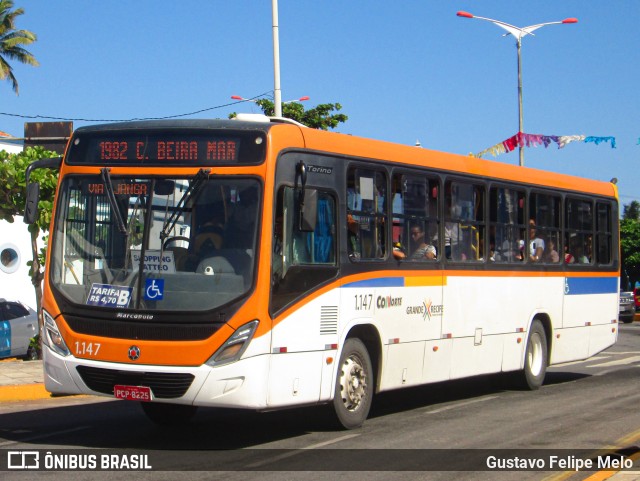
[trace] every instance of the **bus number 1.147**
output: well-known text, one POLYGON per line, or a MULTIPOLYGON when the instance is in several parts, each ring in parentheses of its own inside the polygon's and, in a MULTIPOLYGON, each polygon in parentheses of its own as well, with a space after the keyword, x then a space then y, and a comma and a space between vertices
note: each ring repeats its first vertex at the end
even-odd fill
POLYGON ((373 294, 366 294, 362 295, 355 295, 355 311, 366 310, 370 310, 372 307, 372 302, 373 294))
POLYGON ((75 341, 75 351, 76 355, 82 355, 97 356, 99 350, 101 345, 100 343, 81 342, 75 341))

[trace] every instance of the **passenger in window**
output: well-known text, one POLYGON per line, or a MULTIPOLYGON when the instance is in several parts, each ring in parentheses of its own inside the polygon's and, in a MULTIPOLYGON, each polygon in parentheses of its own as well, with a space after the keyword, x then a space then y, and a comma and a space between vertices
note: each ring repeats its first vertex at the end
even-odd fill
MULTIPOLYGON (((424 229, 420 225, 411 226, 411 237, 412 245, 416 247, 410 257, 411 260, 435 260, 437 256, 436 249, 433 245, 429 244, 425 241, 424 229)), ((406 258, 406 254, 400 250, 395 250, 394 248, 393 254, 396 259, 402 259, 406 258)))
POLYGON ((557 250, 556 249, 555 241, 553 239, 549 239, 548 244, 547 250, 545 256, 545 261, 549 263, 558 263, 559 261, 559 254, 557 250))
POLYGON ((589 258, 584 253, 585 249, 580 245, 576 245, 575 251, 575 255, 576 263, 583 264, 589 264, 590 262, 589 258))
POLYGON ((571 264, 575 263, 575 259, 573 255, 569 252, 569 248, 568 245, 565 244, 564 250, 565 250, 564 258, 566 264, 571 264))
POLYGON ((530 241, 529 248, 529 257, 531 261, 537 261, 542 260, 545 247, 545 243, 543 239, 537 236, 536 229, 536 223, 534 219, 530 219, 529 224, 529 237, 530 241))
POLYGON ((361 255, 360 251, 359 228, 359 224, 358 222, 351 213, 347 213, 347 225, 349 256, 352 259, 360 259, 361 255))
MULTIPOLYGON (((446 222, 444 226, 445 252, 445 257, 448 259, 452 259, 452 246, 457 246, 458 243, 461 236, 460 231, 460 224, 452 222, 446 222)), ((437 244, 439 239, 437 231, 433 237, 433 244, 437 244)))

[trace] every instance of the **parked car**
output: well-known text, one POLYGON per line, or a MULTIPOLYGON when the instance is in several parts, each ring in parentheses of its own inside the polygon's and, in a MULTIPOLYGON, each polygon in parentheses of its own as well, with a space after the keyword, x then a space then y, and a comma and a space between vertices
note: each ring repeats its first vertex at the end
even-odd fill
POLYGON ((619 313, 619 321, 626 323, 630 323, 633 322, 636 310, 634 296, 634 292, 620 292, 619 313))
POLYGON ((38 329, 38 321, 36 312, 29 307, 24 305, 20 302, 10 301, 0 298, 0 358, 15 357, 21 357, 25 359, 37 359, 38 355, 37 351, 34 347, 30 346, 32 338, 36 336, 38 329))

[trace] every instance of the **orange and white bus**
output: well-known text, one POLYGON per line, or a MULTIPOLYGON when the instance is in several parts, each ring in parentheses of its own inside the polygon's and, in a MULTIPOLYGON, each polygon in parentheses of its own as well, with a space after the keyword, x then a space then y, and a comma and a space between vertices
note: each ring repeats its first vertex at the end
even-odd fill
MULTIPOLYGON (((148 417, 160 423, 180 422, 190 417, 198 406, 268 410, 298 405, 333 404, 339 423, 350 429, 364 423, 376 392, 490 373, 511 372, 529 389, 541 386, 548 365, 588 358, 614 344, 618 335, 619 255, 617 191, 613 184, 318 130, 264 117, 261 121, 222 120, 145 121, 83 127, 72 133, 64 157, 36 162, 28 168, 60 168, 44 283, 42 336, 46 387, 51 393, 83 393, 139 401, 148 417)), ((30 184, 27 219, 36 215, 37 184, 30 184)))

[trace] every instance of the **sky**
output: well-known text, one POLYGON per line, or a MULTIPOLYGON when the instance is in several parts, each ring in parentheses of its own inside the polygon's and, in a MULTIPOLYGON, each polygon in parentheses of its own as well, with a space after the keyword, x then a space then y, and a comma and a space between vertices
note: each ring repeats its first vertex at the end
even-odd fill
MULTIPOLYGON (((616 149, 609 143, 572 142, 560 150, 555 145, 525 148, 525 166, 607 181, 617 177, 621 204, 640 199, 640 94, 639 29, 640 1, 636 0, 488 0, 480 1, 464 0, 279 0, 278 7, 282 101, 307 96, 306 109, 321 103, 340 103, 349 119, 335 131, 414 146, 417 140, 425 148, 462 154, 478 153, 518 133, 517 55, 515 39, 490 22, 455 16, 461 10, 521 27, 575 17, 578 24, 544 26, 522 40, 522 63, 524 132, 529 134, 615 137, 616 149)), ((76 127, 108 121, 164 117, 191 118, 227 118, 230 112, 261 112, 254 103, 235 103, 230 95, 273 98, 274 81, 271 0, 135 0, 88 1, 84 0, 13 0, 25 13, 17 19, 17 28, 35 32, 38 41, 27 48, 40 62, 39 68, 12 63, 20 87, 19 96, 14 95, 9 82, 0 82, 0 130, 20 138, 26 122, 71 119, 76 127)), ((518 150, 486 158, 517 166, 518 150)))

